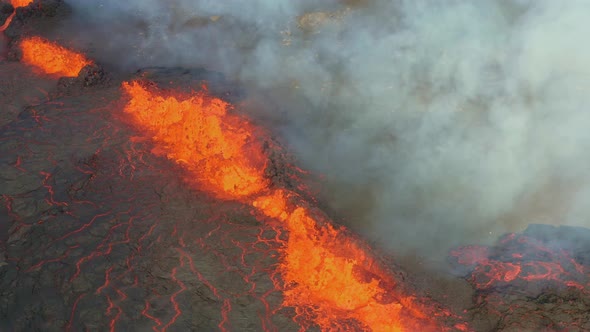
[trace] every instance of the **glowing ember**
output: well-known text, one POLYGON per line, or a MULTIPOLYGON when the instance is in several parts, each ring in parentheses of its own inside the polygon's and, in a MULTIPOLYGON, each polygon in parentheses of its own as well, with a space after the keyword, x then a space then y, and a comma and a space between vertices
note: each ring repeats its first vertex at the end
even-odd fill
POLYGON ((313 322, 325 330, 351 330, 351 324, 364 330, 381 331, 437 331, 445 330, 436 323, 431 312, 417 302, 413 296, 404 295, 396 286, 394 279, 382 268, 364 247, 343 229, 335 228, 329 220, 320 213, 314 213, 296 193, 283 189, 274 189, 264 175, 266 157, 261 144, 254 140, 255 127, 245 120, 228 112, 230 104, 202 93, 192 96, 166 94, 144 87, 139 82, 123 83, 123 89, 131 97, 124 110, 131 115, 137 126, 148 131, 156 146, 156 151, 181 164, 189 170, 199 186, 221 197, 238 200, 253 206, 265 216, 279 221, 289 235, 282 250, 282 259, 279 267, 282 283, 275 285, 284 289, 284 306, 294 307, 297 312, 296 320, 305 325, 313 322))
POLYGON ((76 77, 85 66, 93 63, 81 54, 74 52, 63 47, 38 37, 30 37, 22 40, 19 45, 22 52, 22 61, 39 69, 48 74, 59 76, 72 77, 76 77))

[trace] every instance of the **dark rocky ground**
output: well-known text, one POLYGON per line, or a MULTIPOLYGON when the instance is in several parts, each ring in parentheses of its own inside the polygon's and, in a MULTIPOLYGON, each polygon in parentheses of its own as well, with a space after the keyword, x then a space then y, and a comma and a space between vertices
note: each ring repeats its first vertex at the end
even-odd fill
MULTIPOLYGON (((182 183, 182 169, 150 153, 151 146, 125 122, 119 101, 121 80, 134 76, 149 79, 163 87, 190 88, 207 81, 211 92, 233 102, 244 96, 238 86, 225 82, 220 75, 203 70, 176 68, 147 68, 135 73, 107 73, 98 66, 86 68, 78 78, 60 80, 40 75, 17 61, 19 55, 8 45, 0 59, 0 331, 9 331, 145 331, 149 330, 186 331, 215 331, 224 328, 231 331, 295 331, 300 328, 291 320, 292 311, 280 308, 281 294, 275 290, 272 277, 280 244, 272 227, 256 220, 248 207, 235 203, 219 201, 182 183)), ((409 287, 458 313, 474 331, 590 331, 590 290, 588 278, 590 271, 590 230, 535 225, 522 234, 504 236, 495 246, 459 248, 451 260, 455 275, 429 270, 422 257, 399 257, 397 262, 409 287), (501 271, 499 279, 492 278, 490 271, 501 271)), ((6 34, 8 44, 20 35, 47 32, 53 21, 68 11, 59 7, 60 1, 48 1, 43 13, 21 9, 6 34)))
MULTIPOLYGON (((274 327, 279 330, 296 329, 286 315, 274 314, 280 299, 267 272, 275 262, 274 234, 254 219, 246 207, 231 203, 219 202, 192 190, 181 182, 173 166, 149 154, 149 145, 132 140, 133 132, 117 118, 118 107, 112 102, 119 97, 118 87, 93 89, 81 95, 57 97, 45 101, 42 97, 26 95, 23 99, 37 98, 38 103, 3 113, 3 126, 0 132, 0 177, 1 181, 0 242, 0 330, 105 330, 113 324, 121 331, 145 331, 154 327, 162 328, 175 321, 169 331, 217 330, 220 323, 231 330, 254 331, 274 327)), ((2 73, 12 70, 16 63, 0 63, 2 73)), ((11 94, 10 101, 14 106, 24 102, 11 94)))

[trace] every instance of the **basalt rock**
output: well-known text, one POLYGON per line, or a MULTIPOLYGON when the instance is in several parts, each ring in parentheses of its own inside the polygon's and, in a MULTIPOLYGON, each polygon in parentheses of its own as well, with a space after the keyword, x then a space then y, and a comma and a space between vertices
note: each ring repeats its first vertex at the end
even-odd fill
POLYGON ((77 77, 61 77, 58 81, 58 92, 67 94, 80 93, 83 89, 93 87, 105 87, 109 85, 110 81, 110 77, 100 65, 96 64, 92 64, 84 67, 80 72, 77 77))

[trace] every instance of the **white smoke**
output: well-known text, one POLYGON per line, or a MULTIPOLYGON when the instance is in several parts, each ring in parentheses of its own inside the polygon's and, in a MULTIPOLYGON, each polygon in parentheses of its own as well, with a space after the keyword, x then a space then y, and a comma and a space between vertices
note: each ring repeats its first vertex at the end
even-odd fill
POLYGON ((251 0, 195 0, 157 1, 137 0, 71 1, 81 41, 92 35, 98 58, 127 68, 155 65, 200 66, 219 70, 250 88, 259 98, 258 105, 271 105, 252 113, 272 121, 306 168, 326 175, 324 201, 352 227, 396 250, 440 251, 456 244, 495 239, 501 232, 522 230, 528 223, 541 222, 590 226, 590 112, 590 45, 586 39, 590 32, 590 1, 448 0, 393 1, 389 0, 323 1, 251 0))

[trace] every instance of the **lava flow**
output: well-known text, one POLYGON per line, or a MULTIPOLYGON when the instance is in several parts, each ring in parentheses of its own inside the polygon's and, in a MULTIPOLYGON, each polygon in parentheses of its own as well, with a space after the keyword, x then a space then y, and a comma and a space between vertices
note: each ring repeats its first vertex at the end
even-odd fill
POLYGON ((337 228, 320 212, 315 211, 295 192, 273 186, 265 176, 266 158, 262 143, 256 139, 256 127, 244 119, 230 113, 231 105, 204 92, 189 97, 177 92, 165 93, 135 81, 123 83, 123 88, 129 97, 125 109, 139 129, 147 131, 155 145, 155 152, 166 156, 187 169, 199 187, 221 198, 236 200, 253 206, 263 216, 280 222, 281 228, 287 231, 288 239, 284 242, 278 271, 282 280, 274 285, 283 290, 283 305, 297 310, 295 320, 303 326, 314 323, 324 330, 420 331, 444 330, 434 319, 433 310, 421 305, 414 296, 403 294, 393 278, 364 247, 343 228, 337 228))
POLYGON ((549 248, 536 239, 521 235, 509 234, 500 240, 498 248, 491 248, 480 246, 468 246, 459 248, 451 252, 451 256, 455 258, 459 264, 469 267, 472 271, 470 280, 476 289, 483 290, 493 288, 514 286, 521 291, 531 287, 531 283, 541 283, 542 287, 565 288, 574 288, 584 292, 590 285, 590 281, 587 277, 590 273, 590 268, 577 262, 567 250, 549 248))
POLYGON ((20 41, 19 46, 22 53, 22 61, 27 64, 35 67, 50 75, 65 77, 76 77, 85 66, 93 63, 83 55, 67 49, 61 46, 39 37, 29 37, 20 41))

